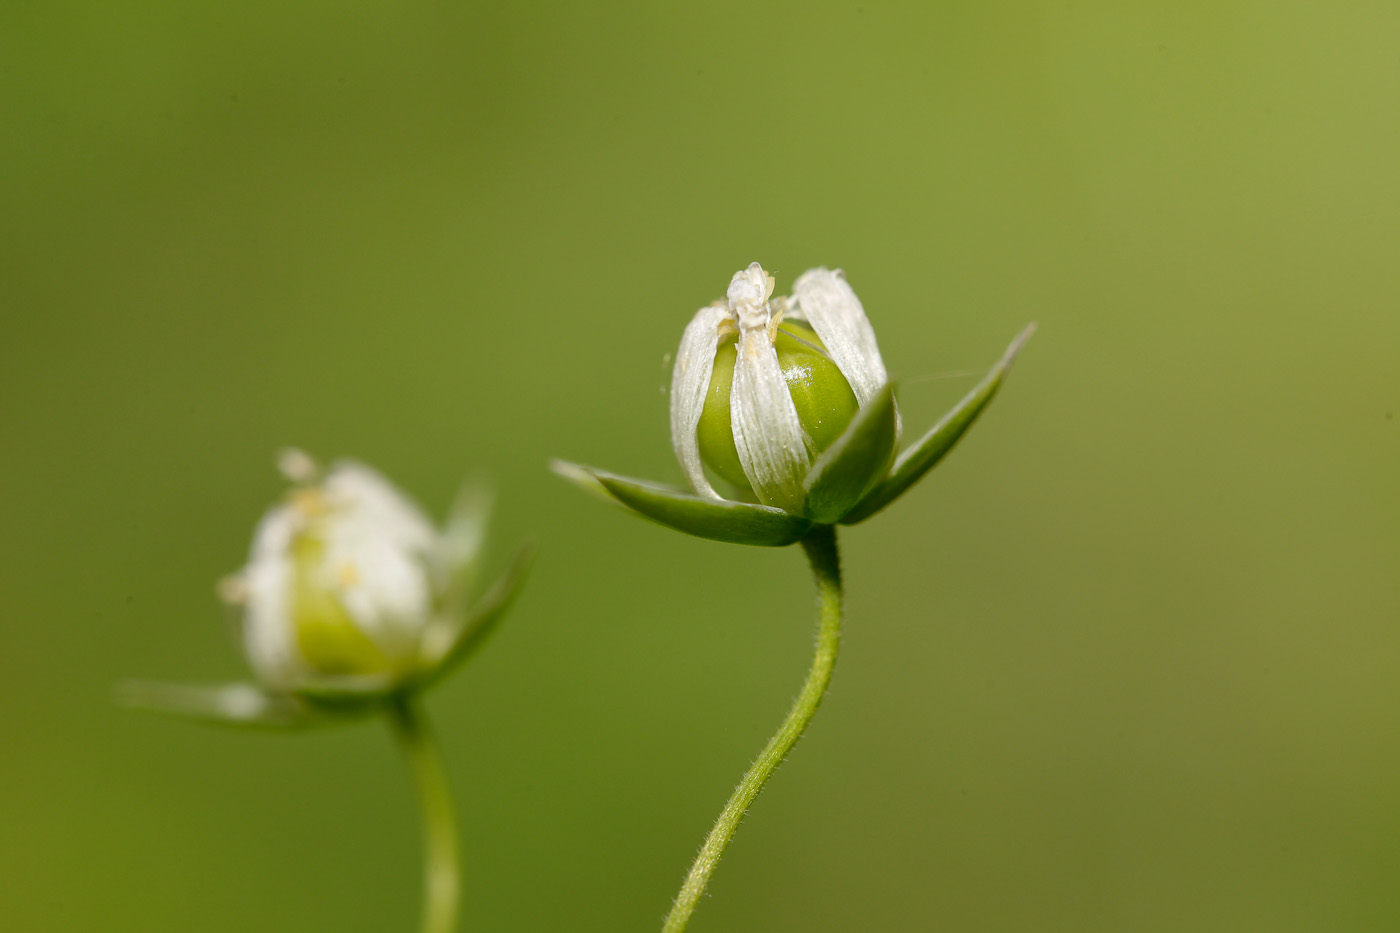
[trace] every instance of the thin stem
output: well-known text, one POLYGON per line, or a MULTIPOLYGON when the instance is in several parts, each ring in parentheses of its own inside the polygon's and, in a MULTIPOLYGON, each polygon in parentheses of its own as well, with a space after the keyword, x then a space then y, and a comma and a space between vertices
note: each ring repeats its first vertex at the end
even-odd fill
POLYGON ((750 767, 729 799, 696 858, 663 927, 663 933, 681 933, 686 927, 708 883, 709 878, 747 811, 766 783, 801 737, 819 706, 830 680, 837 658, 842 618, 842 588, 835 530, 833 526, 818 526, 801 541, 811 565, 818 592, 818 624, 815 653, 806 681, 785 720, 750 767))
POLYGON ((423 933, 451 933, 456 930, 460 895, 460 852, 455 810, 440 750, 424 714, 412 698, 400 695, 389 704, 389 717, 392 729, 408 762, 419 800, 424 827, 425 851, 425 873, 423 933))

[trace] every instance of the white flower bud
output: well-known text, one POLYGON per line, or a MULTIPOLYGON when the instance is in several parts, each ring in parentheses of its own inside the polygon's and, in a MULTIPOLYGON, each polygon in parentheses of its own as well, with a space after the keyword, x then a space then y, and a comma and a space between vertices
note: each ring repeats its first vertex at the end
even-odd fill
POLYGON ((283 457, 284 468, 300 483, 262 519, 256 530, 249 562, 238 578, 240 585, 223 587, 238 596, 243 609, 245 649, 255 671, 269 687, 283 691, 337 690, 350 685, 388 688, 419 668, 425 637, 438 618, 439 603, 450 569, 444 567, 445 541, 420 509, 377 472, 353 461, 337 464, 323 476, 305 455, 283 457))
POLYGON ((684 331, 673 372, 671 411, 673 447, 695 493, 719 499, 704 470, 706 464, 740 490, 752 492, 760 503, 800 514, 805 505, 804 479, 818 455, 840 435, 854 416, 886 384, 887 376, 873 332, 860 303, 841 273, 818 267, 798 277, 791 297, 773 297, 775 280, 756 261, 733 275, 724 305, 702 308, 684 331))
POLYGON ((353 719, 389 701, 417 693, 439 680, 481 646, 511 605, 529 569, 532 548, 522 546, 506 573, 480 594, 471 595, 492 495, 480 478, 465 484, 440 532, 420 508, 377 472, 356 462, 340 462, 327 472, 303 452, 286 451, 278 463, 295 487, 258 522, 247 567, 219 582, 217 593, 241 618, 245 653, 260 682, 204 686, 141 682, 122 684, 119 696, 132 706, 205 720, 255 727, 300 727, 353 719))

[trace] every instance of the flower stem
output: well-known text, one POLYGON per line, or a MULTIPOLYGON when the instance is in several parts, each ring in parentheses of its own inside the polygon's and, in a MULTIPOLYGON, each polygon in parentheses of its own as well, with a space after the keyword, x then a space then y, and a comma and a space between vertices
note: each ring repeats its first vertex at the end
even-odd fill
POLYGON ((389 704, 389 717, 392 729, 408 763, 419 800, 424 826, 425 850, 425 873, 423 933, 451 933, 456 929, 460 895, 460 853, 455 810, 439 747, 423 713, 413 698, 400 695, 389 704))
POLYGON ((766 783, 801 737, 819 706, 830 680, 837 658, 842 618, 842 588, 836 535, 834 526, 819 525, 801 541, 811 565, 818 592, 818 624, 815 653, 806 681, 785 720, 750 767, 731 796, 697 856, 664 924, 662 933, 681 933, 686 927, 708 883, 710 876, 747 811, 766 783))

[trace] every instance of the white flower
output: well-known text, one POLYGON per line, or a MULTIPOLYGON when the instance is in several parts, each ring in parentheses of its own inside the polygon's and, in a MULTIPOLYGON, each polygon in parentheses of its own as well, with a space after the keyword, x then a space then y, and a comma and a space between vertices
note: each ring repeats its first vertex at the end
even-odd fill
POLYGON ((257 525, 248 565, 221 591, 242 606, 245 650, 255 672, 268 687, 280 691, 359 691, 387 688, 435 663, 437 653, 450 646, 456 625, 448 598, 457 575, 475 559, 484 514, 457 522, 447 535, 437 530, 419 507, 373 469, 352 461, 337 463, 323 477, 304 454, 293 452, 282 457, 283 470, 299 484, 257 525))
POLYGON ((713 381, 719 389, 717 360, 732 334, 735 353, 727 412, 733 447, 746 484, 731 474, 729 478, 739 486, 747 486, 761 503, 799 513, 804 505, 804 481, 820 453, 885 385, 888 378, 873 331, 860 302, 841 272, 816 267, 797 278, 791 298, 773 298, 774 279, 756 262, 732 276, 725 303, 700 309, 686 328, 676 358, 671 391, 671 427, 673 448, 692 489, 699 495, 721 500, 705 473, 705 462, 721 473, 727 436, 707 449, 703 421, 719 403, 718 420, 723 420, 722 398, 706 409, 713 381), (812 374, 829 361, 840 373, 812 374))
POLYGON ((442 531, 435 527, 420 508, 379 473, 354 461, 342 461, 324 473, 307 454, 288 450, 279 464, 295 487, 258 522, 247 567, 219 583, 219 596, 240 613, 245 652, 259 683, 192 685, 137 681, 121 684, 118 696, 130 706, 248 727, 302 727, 351 720, 431 685, 480 647, 511 605, 527 573, 533 549, 521 547, 506 573, 469 603, 467 596, 483 545, 491 496, 482 482, 464 485, 442 531))

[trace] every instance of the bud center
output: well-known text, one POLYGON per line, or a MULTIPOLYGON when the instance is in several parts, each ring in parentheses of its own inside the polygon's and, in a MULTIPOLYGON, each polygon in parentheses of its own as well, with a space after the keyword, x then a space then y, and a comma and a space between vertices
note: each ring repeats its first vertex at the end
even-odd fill
MULTIPOLYGON (((775 336, 774 344, 783 376, 803 427, 816 453, 823 451, 843 433, 858 409, 858 403, 848 383, 814 332, 800 321, 783 320, 775 336)), ((737 353, 735 336, 723 340, 718 349, 697 433, 698 445, 703 462, 738 490, 751 494, 752 490, 738 457, 732 427, 730 398, 737 353)))
POLYGON ((310 532, 301 532, 292 544, 292 615, 298 649, 309 667, 324 676, 357 676, 381 673, 391 668, 388 658, 360 628, 343 605, 338 593, 353 583, 357 572, 353 566, 329 567, 325 558, 325 546, 321 538, 310 532))

